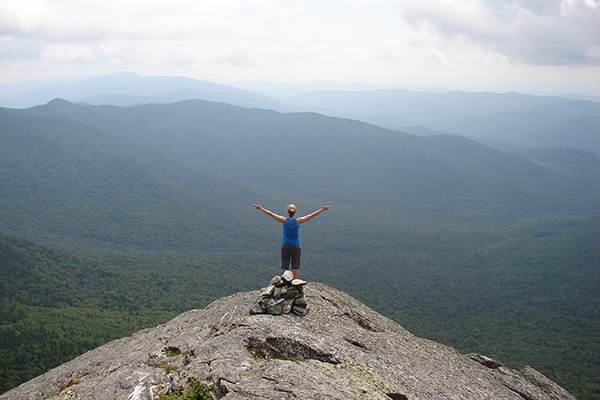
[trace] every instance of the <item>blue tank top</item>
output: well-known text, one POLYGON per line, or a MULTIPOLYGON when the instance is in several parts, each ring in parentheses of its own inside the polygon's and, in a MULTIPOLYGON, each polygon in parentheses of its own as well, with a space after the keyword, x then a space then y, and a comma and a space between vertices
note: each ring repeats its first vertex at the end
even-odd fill
POLYGON ((282 244, 291 245, 300 245, 299 232, 299 226, 296 219, 287 218, 283 226, 282 244))

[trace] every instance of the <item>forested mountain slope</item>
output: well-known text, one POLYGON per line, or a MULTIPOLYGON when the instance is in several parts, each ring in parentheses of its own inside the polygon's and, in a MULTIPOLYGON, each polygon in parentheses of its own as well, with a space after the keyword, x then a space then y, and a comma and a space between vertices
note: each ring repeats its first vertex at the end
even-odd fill
POLYGON ((551 147, 571 147, 596 153, 600 153, 600 102, 592 102, 580 100, 573 100, 566 103, 537 105, 510 112, 502 112, 494 113, 484 117, 471 117, 449 122, 441 128, 449 132, 458 132, 462 135, 471 136, 490 141, 502 142, 507 146, 511 146, 521 150, 526 149, 537 149, 551 147))
POLYGON ((147 271, 121 268, 92 258, 69 255, 0 233, 0 355, 0 393, 5 391, 110 340, 131 334, 140 329, 157 324, 174 315, 172 310, 166 311, 160 295, 162 282, 157 279, 148 279, 147 271))
POLYGON ((356 119, 395 129, 418 126, 422 131, 423 127, 442 132, 448 132, 476 138, 486 143, 492 143, 499 148, 525 149, 558 146, 571 147, 600 153, 599 119, 600 115, 600 103, 592 101, 574 100, 556 96, 535 96, 512 93, 465 92, 453 91, 442 93, 420 92, 401 90, 376 90, 360 92, 325 91, 304 93, 285 99, 286 103, 307 108, 330 115, 356 119))
POLYGON ((600 156, 583 150, 571 148, 552 147, 541 149, 516 151, 515 154, 531 159, 549 168, 553 169, 557 172, 582 181, 592 186, 597 185, 600 181, 600 174, 597 173, 600 171, 600 156))
POLYGON ((283 114, 265 110, 247 109, 216 103, 189 101, 168 105, 150 105, 128 108, 75 105, 60 100, 34 108, 22 112, 49 117, 65 117, 90 125, 110 135, 158 149, 187 164, 229 179, 238 179, 295 195, 307 195, 332 201, 374 206, 401 210, 443 214, 473 212, 506 216, 522 216, 568 209, 572 211, 587 207, 588 201, 581 198, 598 195, 597 189, 581 186, 529 161, 500 152, 460 137, 438 136, 425 138, 388 130, 355 121, 328 117, 317 114, 283 114))
POLYGON ((450 91, 442 93, 396 89, 382 89, 378 90, 356 92, 334 91, 315 91, 296 95, 286 99, 287 103, 299 106, 312 107, 316 110, 321 109, 333 109, 347 117, 354 116, 384 116, 393 117, 408 124, 417 124, 429 127, 443 126, 450 121, 472 118, 483 117, 495 113, 516 111, 523 108, 548 104, 560 104, 569 103, 568 99, 551 96, 534 96, 515 93, 503 93, 450 91))
MULTIPOLYGON (((91 258, 131 284, 112 288, 111 299, 132 297, 156 311, 173 312, 206 305, 206 301, 237 291, 261 288, 277 271, 281 226, 251 207, 255 201, 280 214, 293 201, 302 215, 330 202, 334 208, 302 226, 302 276, 340 288, 376 310, 390 316, 416 334, 451 344, 464 352, 477 351, 519 368, 528 363, 584 399, 600 392, 598 364, 598 279, 600 236, 597 163, 570 163, 528 154, 536 161, 494 150, 458 136, 418 137, 361 123, 313 114, 285 114, 199 101, 128 108, 76 105, 59 100, 28 110, 0 109, 0 232, 91 258)), ((109 283, 98 279, 93 305, 104 304, 102 292, 109 283)), ((61 267, 48 275, 76 274, 77 268, 61 267)), ((565 160, 595 156, 585 152, 565 160)), ((137 310, 124 308, 117 311, 132 314, 137 310)), ((28 315, 41 315, 29 309, 28 315)))
POLYGON ((230 232, 227 227, 233 223, 234 217, 231 213, 206 212, 224 204, 233 209, 243 209, 257 197, 258 192, 242 185, 189 168, 156 151, 127 143, 84 125, 63 119, 45 119, 2 112, 0 123, 0 155, 3 177, 1 182, 2 230, 8 233, 55 245, 76 238, 84 246, 105 246, 108 242, 113 249, 139 248, 156 250, 172 248, 214 249, 237 242, 236 232, 230 232))

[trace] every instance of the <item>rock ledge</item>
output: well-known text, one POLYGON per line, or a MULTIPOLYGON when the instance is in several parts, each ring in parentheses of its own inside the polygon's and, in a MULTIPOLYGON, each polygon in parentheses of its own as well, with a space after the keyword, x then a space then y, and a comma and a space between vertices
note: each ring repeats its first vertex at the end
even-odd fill
POLYGON ((302 290, 310 310, 303 316, 293 313, 278 315, 248 313, 251 306, 261 303, 263 291, 240 293, 217 300, 202 310, 191 310, 158 327, 141 331, 129 337, 113 341, 54 369, 0 396, 0 400, 75 399, 125 399, 129 400, 158 399, 160 394, 168 394, 184 390, 193 377, 210 387, 214 399, 355 399, 412 400, 483 399, 526 400, 575 399, 568 392, 529 366, 518 372, 507 368, 500 363, 480 355, 463 355, 454 349, 413 335, 394 322, 380 315, 342 292, 318 283, 308 283, 302 290))

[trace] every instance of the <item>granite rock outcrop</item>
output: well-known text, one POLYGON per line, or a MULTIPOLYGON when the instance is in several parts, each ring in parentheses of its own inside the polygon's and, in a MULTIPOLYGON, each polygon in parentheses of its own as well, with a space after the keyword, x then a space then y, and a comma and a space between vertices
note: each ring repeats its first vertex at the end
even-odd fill
POLYGON ((241 293, 219 299, 201 310, 190 310, 164 324, 106 344, 52 370, 0 396, 0 400, 77 399, 106 399, 147 400, 182 392, 194 381, 204 383, 214 399, 238 400, 245 399, 316 399, 445 400, 449 399, 560 400, 575 399, 568 392, 530 367, 517 371, 507 368, 498 362, 477 354, 465 355, 450 347, 413 335, 396 323, 382 316, 339 290, 317 283, 309 283, 303 287, 303 295, 309 307, 305 316, 293 312, 276 315, 265 313, 250 314, 249 309, 264 299, 263 290, 241 293))

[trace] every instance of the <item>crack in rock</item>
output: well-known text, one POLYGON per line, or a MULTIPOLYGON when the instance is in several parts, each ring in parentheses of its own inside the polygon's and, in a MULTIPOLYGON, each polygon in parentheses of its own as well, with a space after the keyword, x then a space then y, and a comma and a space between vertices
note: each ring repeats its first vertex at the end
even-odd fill
POLYGON ((268 337, 264 340, 253 338, 249 338, 247 348, 250 352, 257 360, 262 359, 274 358, 293 361, 315 360, 328 363, 335 365, 341 363, 334 355, 312 347, 304 343, 291 338, 281 337, 268 337))

